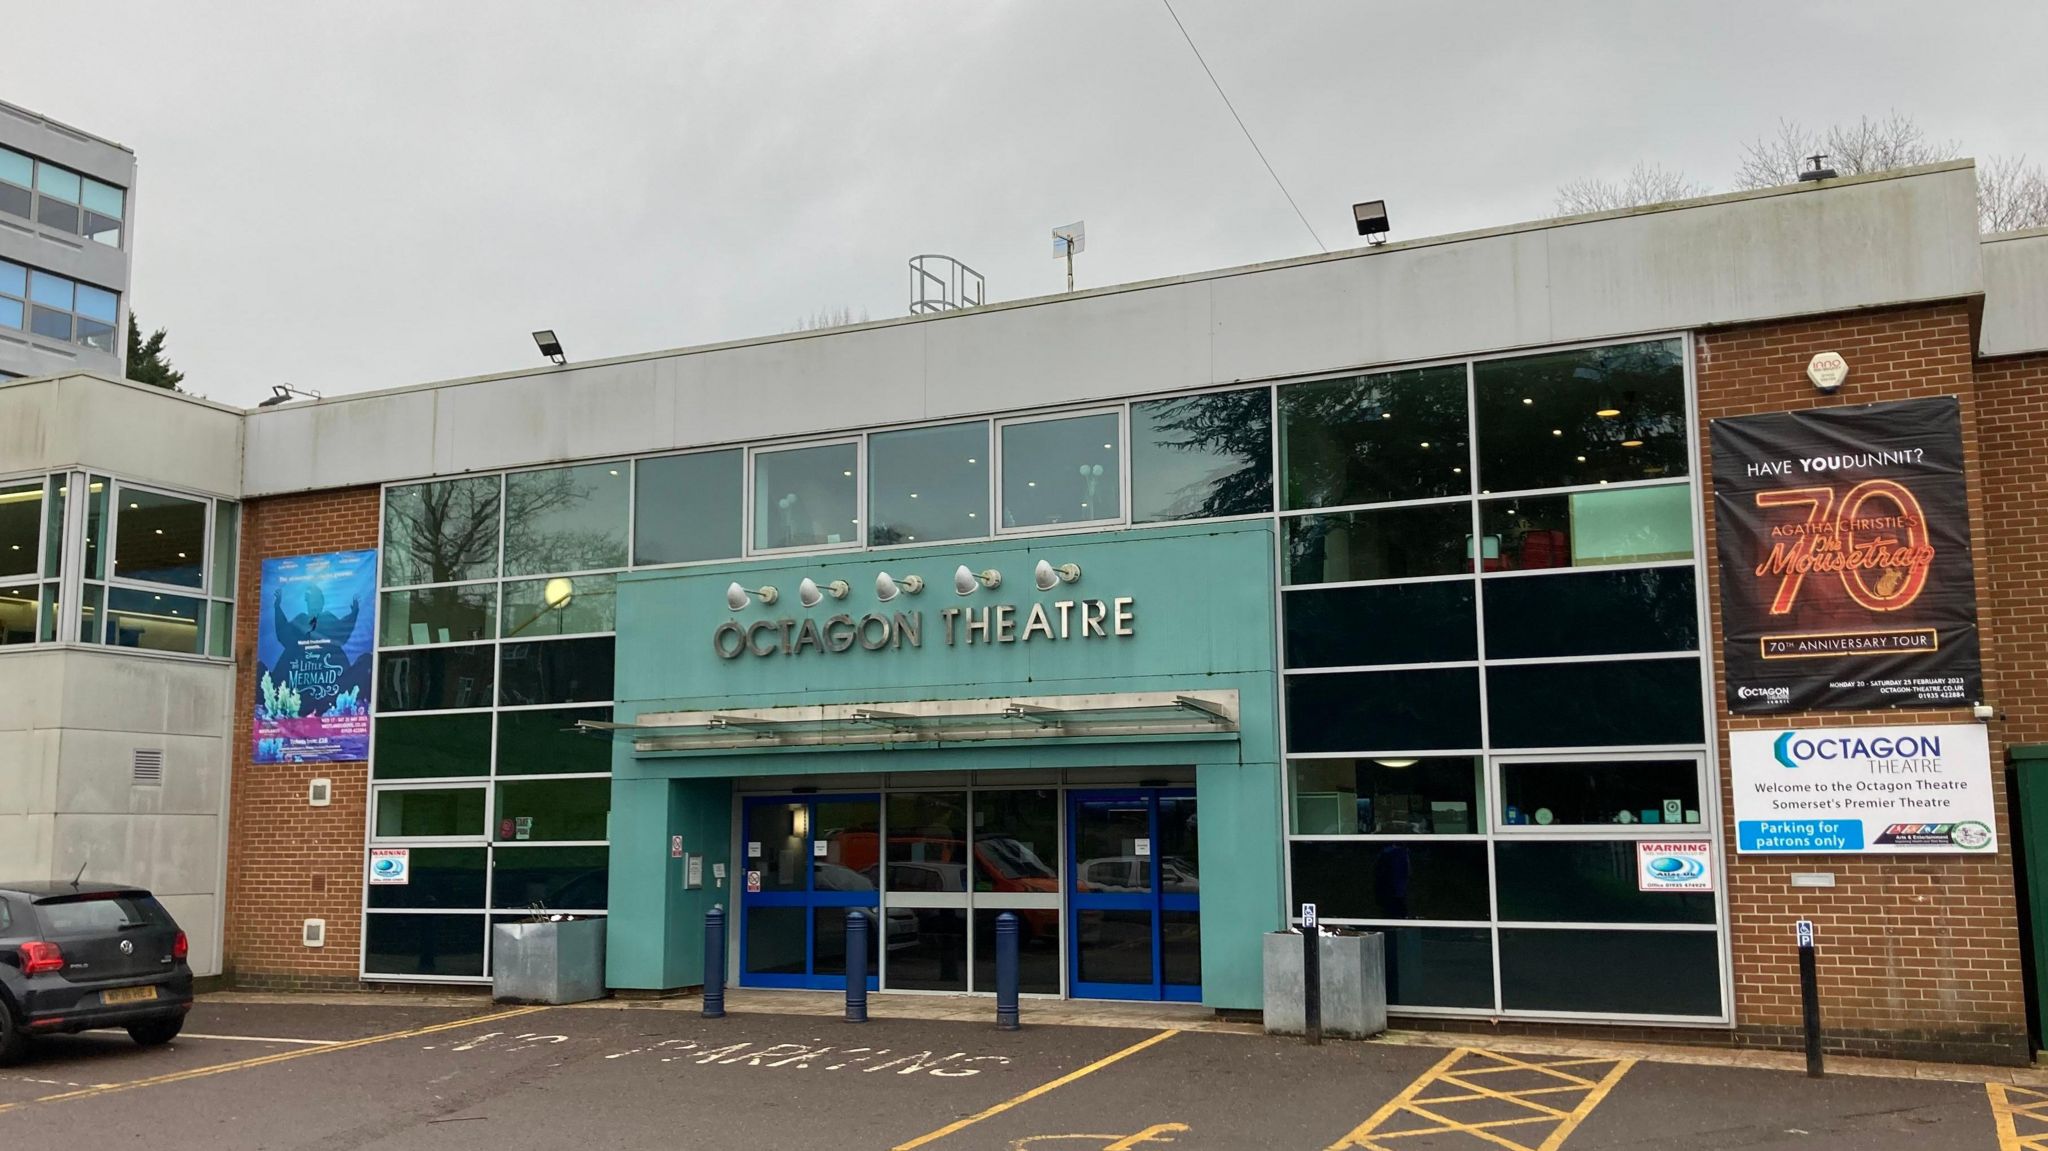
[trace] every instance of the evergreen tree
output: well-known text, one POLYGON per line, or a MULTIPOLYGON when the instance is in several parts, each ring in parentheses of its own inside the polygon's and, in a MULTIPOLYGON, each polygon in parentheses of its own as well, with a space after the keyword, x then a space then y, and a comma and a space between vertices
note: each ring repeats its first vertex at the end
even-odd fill
POLYGON ((141 336, 142 326, 137 314, 131 308, 127 338, 126 376, 131 380, 176 391, 185 374, 173 368, 163 351, 168 329, 158 327, 145 339, 141 336))

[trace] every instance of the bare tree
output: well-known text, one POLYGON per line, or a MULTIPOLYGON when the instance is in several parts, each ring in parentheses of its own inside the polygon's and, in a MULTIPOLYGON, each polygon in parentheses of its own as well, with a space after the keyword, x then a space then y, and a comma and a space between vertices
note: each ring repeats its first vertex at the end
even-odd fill
POLYGON ((1660 203, 1707 194, 1710 189, 1686 177, 1682 172, 1646 162, 1638 162, 1625 177, 1618 181, 1590 178, 1573 181, 1558 187, 1555 215, 1562 216, 1593 213, 1660 203))
POLYGON ((2014 157, 1993 157, 1978 167, 1978 205, 1981 231, 1991 233, 2048 226, 2048 179, 2040 165, 2028 165, 2025 155, 2014 157))
POLYGON ((810 331, 868 322, 870 317, 866 307, 861 308, 857 317, 851 307, 843 306, 835 309, 822 309, 808 317, 800 317, 790 331, 810 331))
POLYGON ((1954 159, 1961 153, 1957 142, 1932 140, 1913 118, 1893 110, 1880 119, 1861 117, 1853 124, 1834 124, 1823 130, 1809 128, 1797 122, 1780 120, 1776 136, 1762 137, 1747 145, 1734 181, 1738 189, 1754 189, 1795 183, 1813 155, 1825 155, 1826 165, 1844 177, 1954 159))

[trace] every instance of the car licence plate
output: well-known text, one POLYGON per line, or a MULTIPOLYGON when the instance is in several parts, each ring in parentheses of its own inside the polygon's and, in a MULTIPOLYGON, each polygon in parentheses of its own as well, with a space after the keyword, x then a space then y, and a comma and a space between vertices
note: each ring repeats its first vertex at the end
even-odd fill
POLYGON ((153 986, 109 990, 101 993, 102 1004, 113 1005, 153 1001, 157 998, 157 988, 153 986))

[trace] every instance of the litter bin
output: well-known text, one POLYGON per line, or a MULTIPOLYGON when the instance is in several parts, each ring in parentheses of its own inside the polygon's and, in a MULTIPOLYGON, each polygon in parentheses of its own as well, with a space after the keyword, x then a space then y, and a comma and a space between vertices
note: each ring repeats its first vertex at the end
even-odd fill
MULTIPOLYGON (((1327 1036, 1364 1039, 1385 1031, 1387 1024, 1384 935, 1376 931, 1351 934, 1322 934, 1319 943, 1322 1031, 1327 1036)), ((1292 931, 1264 934, 1264 1028, 1271 1034, 1301 1034, 1304 1030, 1303 991, 1304 944, 1301 935, 1292 931)))
POLYGON ((592 919, 507 923, 494 925, 493 998, 501 1002, 564 1004, 603 998, 605 993, 605 919, 592 919))

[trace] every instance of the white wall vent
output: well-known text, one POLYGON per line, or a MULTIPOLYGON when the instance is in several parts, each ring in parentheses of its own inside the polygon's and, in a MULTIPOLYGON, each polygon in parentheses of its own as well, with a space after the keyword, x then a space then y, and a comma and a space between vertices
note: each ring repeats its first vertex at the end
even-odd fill
POLYGON ((309 781, 308 802, 311 807, 324 807, 331 805, 332 793, 331 780, 326 778, 316 778, 309 781))
POLYGON ((304 920, 302 938, 304 946, 311 948, 319 948, 324 946, 326 924, 324 919, 313 918, 304 920))
POLYGON ((133 786, 160 787, 163 781, 164 759, 164 751, 159 748, 137 748, 133 750, 131 766, 133 786))

